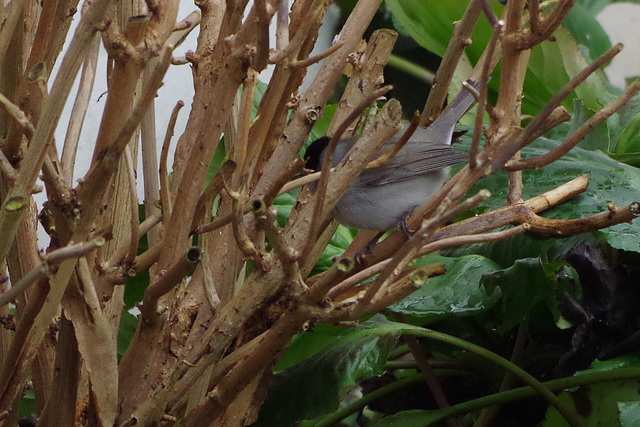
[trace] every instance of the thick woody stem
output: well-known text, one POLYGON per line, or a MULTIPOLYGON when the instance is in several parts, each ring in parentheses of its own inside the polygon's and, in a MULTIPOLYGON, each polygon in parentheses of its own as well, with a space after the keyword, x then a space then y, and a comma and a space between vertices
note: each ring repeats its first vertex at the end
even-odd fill
POLYGON ((160 314, 157 307, 158 301, 161 297, 173 289, 195 266, 200 259, 201 252, 199 248, 195 247, 189 249, 184 257, 178 258, 177 262, 172 266, 154 283, 149 286, 145 291, 140 309, 142 316, 142 321, 149 325, 153 325, 159 320, 160 314))

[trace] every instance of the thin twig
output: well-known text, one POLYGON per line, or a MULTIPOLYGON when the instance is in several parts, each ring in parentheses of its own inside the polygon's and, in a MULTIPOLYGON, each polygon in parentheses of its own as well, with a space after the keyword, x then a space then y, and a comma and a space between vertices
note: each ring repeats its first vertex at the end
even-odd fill
POLYGON ((284 192, 284 190, 288 183, 297 181, 298 180, 290 181, 292 177, 298 174, 303 170, 305 162, 301 158, 296 158, 286 168, 273 182, 271 187, 265 194, 263 198, 266 204, 271 205, 276 197, 289 191, 297 187, 290 187, 290 189, 284 192))
POLYGON ((550 14, 541 23, 538 34, 533 34, 532 42, 537 44, 538 43, 549 38, 560 25, 571 9, 577 0, 560 0, 553 9, 550 14))
POLYGON ((259 72, 266 68, 269 60, 269 27, 270 17, 266 5, 265 0, 254 0, 253 9, 255 12, 256 37, 255 48, 256 46, 255 55, 252 61, 252 69, 259 72))
POLYGON ((75 161, 81 133, 91 97, 94 85, 97 68, 97 64, 101 41, 99 36, 95 36, 87 56, 83 64, 80 81, 76 97, 69 121, 64 143, 61 159, 61 164, 62 176, 66 185, 72 185, 75 161))
POLYGON ((14 182, 17 178, 17 172, 6 157, 3 151, 0 150, 0 170, 2 173, 4 179, 9 182, 14 182))
POLYGON ((524 233, 531 230, 531 225, 527 223, 523 223, 519 225, 505 230, 495 232, 485 233, 474 235, 463 235, 446 238, 424 245, 419 251, 419 256, 423 256, 444 249, 479 243, 500 241, 516 235, 524 233))
POLYGON ((131 200, 130 203, 130 224, 131 228, 130 232, 129 249, 125 259, 125 263, 131 263, 135 258, 138 245, 139 225, 139 221, 138 202, 137 197, 135 171, 130 149, 127 144, 124 151, 124 157, 127 170, 128 186, 131 200))
MULTIPOLYGON (((109 259, 101 266, 102 270, 108 272, 121 266, 123 258, 125 257, 130 249, 130 242, 122 242, 113 252, 109 259)), ((136 242, 140 240, 150 230, 162 221, 163 215, 161 214, 154 214, 147 218, 141 223, 139 224, 138 233, 135 237, 136 242)), ((129 264, 125 264, 124 267, 128 267, 130 265, 136 265, 137 259, 131 260, 129 264)))
POLYGON ((374 160, 368 163, 365 169, 375 168, 383 165, 393 158, 404 146, 409 140, 417 128, 420 120, 420 115, 416 112, 412 120, 399 140, 387 151, 374 160))
POLYGON ((482 11, 489 22, 489 23, 493 28, 495 32, 498 26, 502 25, 501 24, 490 5, 488 0, 479 0, 482 11))
POLYGON ((267 238, 277 254, 281 262, 286 273, 288 282, 293 283, 294 281, 302 283, 298 266, 297 261, 300 255, 296 250, 289 246, 283 238, 280 230, 277 228, 275 210, 264 205, 262 201, 254 199, 252 204, 254 205, 253 211, 257 221, 257 225, 264 231, 267 238))
POLYGON ((161 203, 165 217, 166 218, 170 217, 172 209, 171 202, 167 164, 170 143, 174 132, 175 126, 180 109, 185 105, 183 101, 179 100, 176 104, 173 109, 168 123, 161 151, 159 166, 160 188, 161 203))
POLYGON ((541 217, 530 211, 526 210, 521 212, 521 220, 527 221, 531 227, 531 231, 547 235, 564 237, 583 233, 593 231, 626 222, 631 222, 640 215, 640 202, 634 202, 621 208, 610 205, 606 211, 585 218, 573 219, 553 219, 541 217))
POLYGON ((466 46, 469 44, 471 35, 482 12, 482 8, 478 0, 470 1, 460 22, 455 23, 453 33, 435 77, 436 84, 431 90, 421 117, 420 124, 421 127, 427 126, 435 121, 442 109, 443 104, 455 70, 458 64, 466 46))
POLYGON ((532 141, 532 135, 539 134, 537 130, 547 119, 566 97, 574 91, 577 86, 585 80, 593 73, 618 54, 622 50, 623 45, 618 43, 577 74, 559 91, 551 99, 530 122, 523 131, 519 143, 519 147, 522 148, 532 141))
MULTIPOLYGON (((495 118, 496 116, 491 105, 487 102, 488 85, 491 69, 491 61, 484 61, 482 65, 480 81, 480 91, 476 100, 478 105, 474 123, 474 130, 472 138, 469 159, 469 167, 472 169, 477 166, 477 154, 479 150, 479 144, 484 116, 484 112, 487 111, 491 117, 495 118)), ((494 28, 494 34, 489 43, 485 52, 488 58, 492 58, 497 45, 504 33, 504 23, 499 20, 497 24, 494 28)))
POLYGON ((592 130, 616 112, 634 96, 640 91, 640 79, 637 79, 615 100, 597 112, 584 123, 561 144, 549 152, 537 157, 519 160, 507 163, 504 168, 505 170, 512 171, 527 169, 537 169, 549 164, 566 154, 591 132, 592 130))
POLYGON ((45 277, 51 273, 54 265, 59 263, 65 259, 82 256, 104 245, 106 241, 105 237, 99 236, 88 242, 69 245, 51 252, 42 256, 42 262, 32 270, 23 276, 21 280, 4 293, 0 294, 0 306, 10 302, 15 299, 33 284, 38 282, 41 278, 45 277))
POLYGON ((335 52, 344 46, 344 42, 338 42, 330 47, 324 51, 312 57, 309 57, 302 60, 296 60, 292 61, 291 66, 295 68, 306 68, 322 60, 335 52))
MULTIPOLYGON (((521 225, 505 230, 494 232, 470 235, 466 235, 443 238, 434 242, 425 245, 419 249, 416 256, 423 256, 436 251, 449 248, 478 243, 497 241, 503 240, 512 236, 526 232, 530 227, 522 223, 521 225)), ((385 259, 360 271, 344 280, 332 288, 327 295, 330 298, 334 298, 366 280, 381 272, 390 263, 391 259, 385 259)))
POLYGON ((289 11, 289 0, 281 0, 277 11, 276 20, 276 49, 281 50, 285 47, 289 40, 289 19, 288 15, 289 11))
POLYGON ((529 12, 529 16, 531 32, 538 37, 540 33, 541 16, 540 18, 540 7, 539 0, 531 0, 528 2, 529 12))
POLYGON ((393 256, 390 263, 384 268, 379 277, 368 285, 365 293, 354 310, 353 316, 361 314, 368 310, 367 306, 372 302, 375 296, 391 283, 416 255, 422 245, 430 236, 434 231, 455 216, 467 210, 476 205, 491 195, 487 190, 481 190, 478 194, 474 195, 458 205, 429 220, 423 220, 421 227, 393 256))

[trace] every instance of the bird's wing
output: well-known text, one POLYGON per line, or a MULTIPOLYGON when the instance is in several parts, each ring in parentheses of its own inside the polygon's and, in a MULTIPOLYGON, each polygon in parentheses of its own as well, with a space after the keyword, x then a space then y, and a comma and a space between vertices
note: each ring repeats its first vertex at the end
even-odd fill
POLYGON ((378 186, 407 180, 424 174, 442 169, 467 160, 469 154, 453 150, 450 145, 429 143, 421 144, 410 143, 406 145, 399 153, 383 165, 378 167, 364 170, 359 178, 359 182, 367 186, 378 186))

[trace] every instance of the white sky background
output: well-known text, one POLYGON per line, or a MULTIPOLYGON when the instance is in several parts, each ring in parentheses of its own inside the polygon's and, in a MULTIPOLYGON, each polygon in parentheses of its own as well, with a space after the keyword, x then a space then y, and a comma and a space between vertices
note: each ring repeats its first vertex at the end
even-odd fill
MULTIPOLYGON (((623 87, 625 76, 635 76, 640 74, 640 48, 636 30, 640 21, 640 5, 616 3, 605 8, 598 17, 605 30, 610 36, 612 43, 627 41, 625 50, 617 57, 607 71, 607 75, 615 85, 623 87)), ((189 64, 181 66, 170 66, 164 80, 164 85, 159 91, 155 102, 156 114, 156 131, 159 151, 166 132, 166 126, 173 108, 179 100, 184 100, 185 106, 180 113, 172 142, 172 150, 187 121, 193 94, 192 78, 189 64)), ((95 85, 80 139, 74 175, 74 180, 85 175, 89 166, 106 98, 106 52, 101 48, 95 85)), ((75 97, 75 88, 68 100, 55 135, 59 153, 61 153, 68 121, 75 97)), ((197 27, 176 51, 173 56, 182 56, 189 50, 196 50, 197 27)), ((322 33, 313 54, 323 50, 330 45, 333 35, 329 33, 333 26, 325 24, 323 28, 330 30, 322 33)), ((181 1, 177 20, 184 19, 188 14, 197 9, 191 1, 181 1)), ((259 75, 260 81, 267 82, 271 74, 271 67, 259 75)), ((46 245, 49 237, 43 231, 39 234, 42 247, 46 245)), ((80 16, 79 12, 69 33, 69 38, 73 35, 80 16)), ((327 20, 334 21, 337 14, 337 10, 331 9, 327 20)), ((39 193, 35 200, 41 204, 45 199, 45 193, 39 193)), ((313 69, 308 73, 305 84, 309 83, 315 74, 313 69)), ((138 186, 139 201, 143 200, 142 181, 138 186)), ((275 27, 271 26, 271 38, 272 48, 275 37, 275 27)), ((54 78, 63 55, 61 55, 52 74, 54 78)), ((246 9, 250 11, 251 1, 246 9)), ((141 171, 140 161, 137 169, 141 171)), ((138 177, 142 177, 142 173, 138 172, 138 177)), ((169 166, 173 162, 170 157, 169 166)), ((75 87, 79 80, 78 76, 75 87)))

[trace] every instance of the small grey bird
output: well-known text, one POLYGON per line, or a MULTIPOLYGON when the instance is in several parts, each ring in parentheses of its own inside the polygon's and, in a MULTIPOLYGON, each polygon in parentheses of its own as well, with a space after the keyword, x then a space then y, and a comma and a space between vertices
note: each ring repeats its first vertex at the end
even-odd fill
MULTIPOLYGON (((405 218, 417 207, 425 203, 450 177, 450 166, 465 161, 469 156, 465 153, 454 151, 451 146, 455 125, 476 100, 470 92, 463 90, 456 96, 447 110, 428 127, 417 129, 412 136, 396 155, 383 165, 364 170, 341 198, 331 212, 337 221, 346 226, 383 232, 403 224, 405 218)), ((325 150, 331 138, 325 136, 311 143, 307 149, 304 156, 307 161, 307 168, 317 171, 321 169, 325 150)), ((332 166, 337 166, 357 140, 358 136, 342 138, 338 142, 332 162, 332 166)), ((385 144, 375 158, 389 150, 402 135, 408 124, 385 144)), ((469 80, 468 83, 475 88, 479 86, 477 82, 469 80)))

